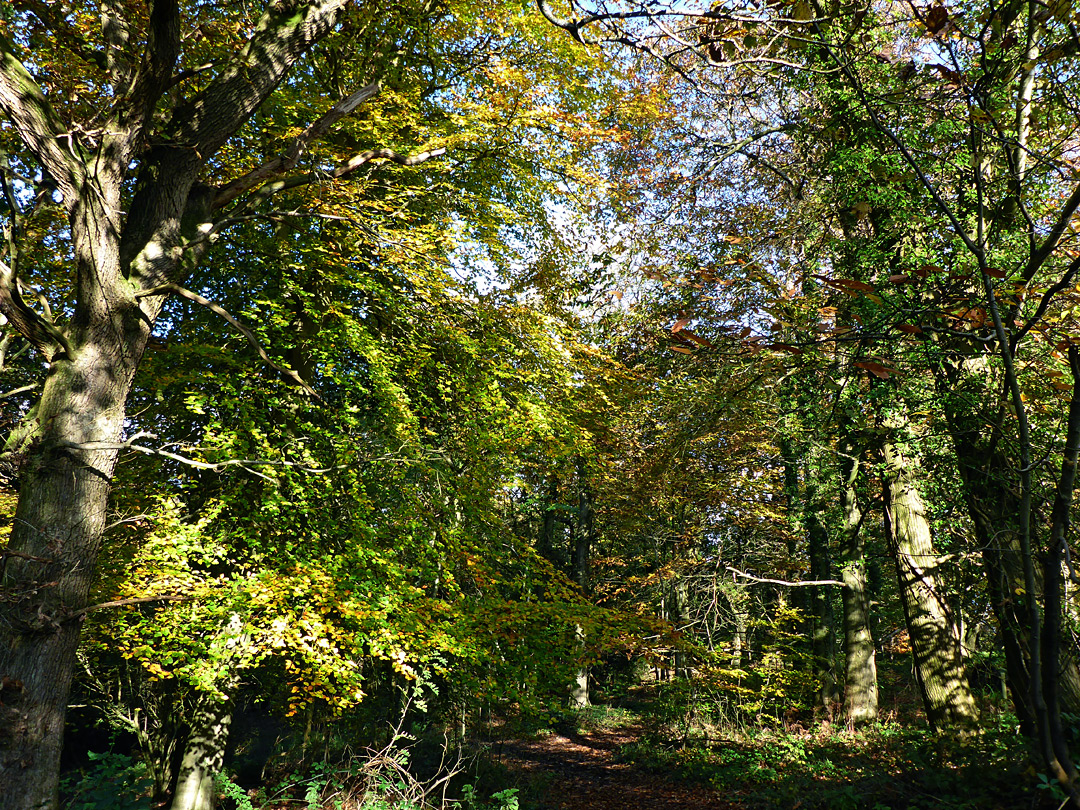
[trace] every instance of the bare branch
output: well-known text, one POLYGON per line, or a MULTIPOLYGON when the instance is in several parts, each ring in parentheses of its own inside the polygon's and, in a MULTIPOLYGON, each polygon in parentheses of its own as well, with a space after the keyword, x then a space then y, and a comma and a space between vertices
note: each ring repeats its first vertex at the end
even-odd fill
POLYGON ((830 585, 842 587, 846 587, 845 582, 834 580, 823 580, 801 581, 796 582, 758 577, 740 570, 728 565, 724 565, 726 570, 738 576, 757 583, 772 584, 787 587, 823 586, 830 585))
POLYGON ((202 462, 162 448, 153 448, 135 443, 139 438, 157 438, 154 434, 143 432, 137 434, 126 442, 89 442, 83 443, 61 442, 58 446, 70 449, 91 451, 102 450, 128 450, 151 456, 167 458, 197 469, 218 471, 231 467, 239 467, 265 480, 274 480, 250 468, 258 466, 289 468, 313 474, 323 474, 338 469, 344 469, 347 465, 336 465, 328 467, 313 467, 297 462, 282 460, 256 459, 230 459, 220 462, 202 462))
POLYGON ((37 384, 29 384, 11 390, 0 395, 0 400, 2 400, 20 394, 29 392, 37 388, 37 384))
POLYGON ((108 608, 167 601, 172 602, 181 602, 192 601, 193 597, 177 595, 161 595, 159 596, 150 596, 116 600, 100 603, 86 607, 71 614, 69 618, 72 619, 81 617, 92 611, 108 608))
MULTIPOLYGON (((331 179, 338 179, 348 176, 372 161, 378 159, 386 159, 403 166, 414 166, 446 153, 446 148, 439 148, 411 155, 405 155, 390 149, 378 149, 365 151, 341 163, 329 173, 312 172, 267 183, 256 190, 241 206, 241 210, 248 208, 283 191, 331 179)), ((212 207, 217 208, 237 196, 233 194, 223 201, 217 196, 212 207)), ((224 223, 235 221, 231 215, 227 220, 215 224, 215 230, 219 230, 224 223)), ((233 183, 221 190, 218 195, 228 192, 233 183)))
POLYGON ((1064 204, 1058 215, 1057 219, 1040 246, 1033 251, 1022 273, 1024 281, 1030 281, 1056 248, 1065 234, 1070 222, 1080 206, 1080 182, 1064 204))

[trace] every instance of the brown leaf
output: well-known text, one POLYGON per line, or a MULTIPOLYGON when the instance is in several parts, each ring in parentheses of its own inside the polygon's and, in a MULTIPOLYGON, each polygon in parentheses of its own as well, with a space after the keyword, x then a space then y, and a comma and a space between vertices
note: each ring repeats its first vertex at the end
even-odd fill
POLYGON ((804 353, 804 350, 798 347, 785 343, 773 343, 767 345, 766 348, 784 351, 794 354, 799 355, 804 353))
POLYGON ((669 347, 674 351, 684 354, 690 355, 694 354, 694 350, 683 346, 673 346, 669 347))
POLYGON ((691 320, 688 316, 677 320, 671 328, 672 335, 673 334, 677 333, 683 329, 688 325, 691 320))
POLYGON ((913 335, 922 334, 923 330, 919 326, 908 324, 896 324, 896 329, 902 332, 913 335))
POLYGON ((947 10, 942 6, 938 5, 933 7, 928 11, 924 20, 928 30, 931 35, 937 35, 948 24, 949 16, 947 10))
POLYGON ((992 268, 987 268, 985 271, 987 275, 993 278, 1002 279, 1007 278, 1007 273, 1001 270, 996 269, 992 268))
POLYGON ((892 376, 898 374, 897 370, 893 369, 872 361, 861 361, 853 364, 857 367, 865 369, 875 376, 881 379, 887 379, 892 376))
POLYGON ((909 283, 913 280, 910 277, 904 274, 896 274, 888 277, 889 281, 894 284, 900 284, 909 283))
POLYGON ((697 344, 711 349, 714 345, 711 341, 694 333, 690 329, 685 329, 681 334, 697 344))
POLYGON ((857 280, 849 279, 835 279, 832 283, 843 288, 857 291, 870 293, 875 292, 875 288, 871 285, 857 280))

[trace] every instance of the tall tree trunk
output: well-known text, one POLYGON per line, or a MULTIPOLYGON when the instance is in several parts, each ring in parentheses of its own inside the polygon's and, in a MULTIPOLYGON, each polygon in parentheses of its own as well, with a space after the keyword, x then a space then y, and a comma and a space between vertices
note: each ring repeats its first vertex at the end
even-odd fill
MULTIPOLYGON (((0 108, 10 132, 21 140, 27 157, 56 182, 69 225, 71 316, 63 327, 34 311, 22 300, 15 267, 0 264, 0 310, 50 365, 38 404, 4 447, 20 465, 18 506, 4 561, 0 626, 0 677, 4 686, 0 723, 0 797, 6 810, 50 810, 57 805, 59 752, 80 627, 99 553, 109 491, 131 383, 163 301, 198 265, 212 238, 214 198, 227 202, 294 167, 283 160, 239 187, 215 189, 198 182, 206 165, 262 104, 303 55, 336 26, 347 0, 315 0, 283 7, 272 4, 252 28, 250 40, 218 63, 195 96, 173 108, 158 103, 173 81, 181 46, 181 12, 175 1, 150 0, 135 64, 125 65, 124 50, 104 38, 113 66, 107 77, 112 107, 94 111, 99 133, 84 139, 80 121, 66 121, 5 40, 0 36, 0 108)), ((320 120, 317 136, 355 107, 338 105, 320 120)))
POLYGON ((750 662, 748 636, 750 595, 745 585, 739 583, 735 577, 724 582, 717 588, 726 598, 731 609, 734 626, 730 666, 734 669, 739 669, 750 662))
POLYGON ((228 735, 233 713, 233 703, 231 699, 223 700, 213 693, 203 692, 198 697, 191 717, 190 730, 178 774, 177 787, 169 810, 213 810, 216 791, 215 786, 216 777, 222 771, 228 735))
MULTIPOLYGON (((944 398, 945 412, 962 482, 965 501, 982 557, 990 603, 996 618, 1005 659, 1005 681, 1023 733, 1032 738, 1037 737, 1036 716, 1043 710, 1034 707, 1031 686, 1031 639, 1029 610, 1022 595, 1026 590, 1022 550, 1018 530, 1018 515, 1022 507, 1021 500, 1011 482, 1015 477, 998 439, 983 436, 983 426, 994 421, 993 414, 978 410, 961 408, 957 403, 984 401, 986 373, 981 362, 959 361, 939 364, 935 369, 939 389, 951 393, 944 398)), ((1055 654, 1056 697, 1063 710, 1080 712, 1080 670, 1077 666, 1077 651, 1068 636, 1058 638, 1059 646, 1055 654)), ((1035 583, 1038 601, 1044 601, 1043 569, 1038 569, 1035 583)))
MULTIPOLYGON (((594 529, 594 514, 592 493, 587 485, 585 459, 578 457, 577 468, 579 487, 579 501, 572 559, 572 579, 584 596, 589 590, 588 573, 589 561, 594 529)), ((589 692, 589 676, 588 667, 582 666, 575 675, 571 690, 570 705, 576 708, 582 708, 590 705, 589 692)), ((581 647, 585 644, 583 628, 579 625, 576 629, 581 647)))
POLYGON ((1067 539, 1078 461, 1080 457, 1080 349, 1070 344, 1068 353, 1073 379, 1073 386, 1061 468, 1052 511, 1050 541, 1043 572, 1044 588, 1043 681, 1043 696, 1046 706, 1046 716, 1041 734, 1044 759, 1049 770, 1069 793, 1075 807, 1080 796, 1080 776, 1073 762, 1062 723, 1059 690, 1062 606, 1061 601, 1063 557, 1067 551, 1067 539))
MULTIPOLYGON (((812 650, 814 673, 820 684, 815 700, 816 706, 823 707, 839 701, 840 696, 839 685, 836 678, 836 620, 831 590, 832 586, 817 586, 810 589, 810 607, 812 619, 812 650)), ((813 580, 832 579, 828 532, 819 517, 825 506, 819 497, 819 488, 814 471, 807 471, 805 507, 805 521, 810 567, 810 575, 813 580)))
POLYGON ((933 546, 924 502, 917 488, 915 462, 893 434, 884 443, 884 494, 886 532, 897 568, 898 584, 912 646, 915 668, 929 723, 935 728, 949 727, 972 728, 978 723, 978 714, 964 668, 959 630, 940 584, 937 569, 941 562, 933 546))
POLYGON ((65 714, 81 626, 82 609, 87 605, 105 521, 109 487, 118 451, 107 446, 119 438, 126 396, 149 329, 144 329, 122 347, 84 344, 72 360, 55 361, 30 429, 24 434, 30 439, 15 449, 24 458, 19 483, 19 501, 4 563, 3 589, 7 597, 0 632, 0 673, 5 683, 0 719, 5 732, 0 738, 0 794, 6 807, 51 808, 58 802, 57 780, 65 714), (107 449, 75 449, 97 444, 107 449))
POLYGON ((555 541, 557 521, 557 514, 556 509, 559 498, 559 482, 557 476, 553 475, 549 478, 547 493, 538 543, 537 551, 541 556, 557 565, 559 556, 556 551, 555 541))
POLYGON ((845 682, 844 705, 845 716, 851 724, 862 724, 878 719, 878 688, 875 645, 869 625, 870 595, 868 587, 863 537, 861 531, 862 514, 857 499, 856 483, 859 471, 861 450, 852 442, 844 440, 840 445, 841 502, 843 509, 843 528, 841 552, 841 574, 845 587, 841 590, 845 641, 845 682))

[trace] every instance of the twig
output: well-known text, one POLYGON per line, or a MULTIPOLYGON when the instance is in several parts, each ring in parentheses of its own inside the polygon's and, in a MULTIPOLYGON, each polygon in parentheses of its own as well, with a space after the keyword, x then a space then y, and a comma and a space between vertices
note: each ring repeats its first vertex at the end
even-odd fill
POLYGON ((10 556, 35 562, 50 563, 56 561, 51 558, 45 558, 31 555, 11 549, 8 546, 0 547, 0 559, 10 556))

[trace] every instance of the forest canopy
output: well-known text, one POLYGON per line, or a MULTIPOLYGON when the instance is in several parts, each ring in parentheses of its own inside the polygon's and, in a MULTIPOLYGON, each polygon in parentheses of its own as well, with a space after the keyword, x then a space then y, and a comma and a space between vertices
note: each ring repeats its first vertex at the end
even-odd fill
POLYGON ((892 774, 897 734, 917 747, 954 745, 978 784, 954 806, 1080 806, 1076 719, 1080 714, 1080 608, 1072 549, 1080 423, 1079 17, 1068 2, 888 2, 547 3, 282 0, 261 4, 167 0, 10 0, 0 10, 0 779, 5 808, 324 807, 517 807, 519 785, 479 775, 490 734, 523 735, 634 706, 621 756, 714 786, 785 785, 775 806, 917 807, 920 768, 888 788, 841 774, 810 792, 770 766, 729 774, 732 751, 776 744, 805 765, 807 741, 844 729, 835 751, 879 750, 869 769, 892 774))

